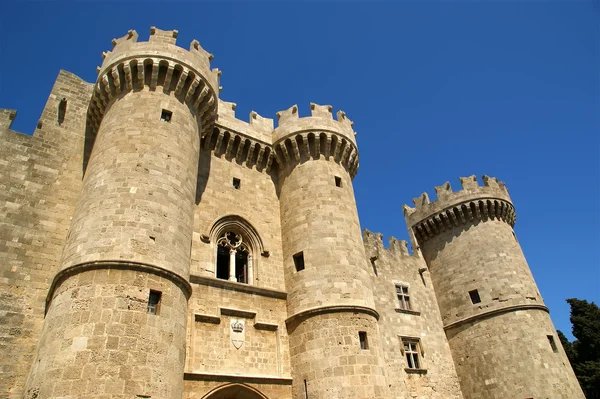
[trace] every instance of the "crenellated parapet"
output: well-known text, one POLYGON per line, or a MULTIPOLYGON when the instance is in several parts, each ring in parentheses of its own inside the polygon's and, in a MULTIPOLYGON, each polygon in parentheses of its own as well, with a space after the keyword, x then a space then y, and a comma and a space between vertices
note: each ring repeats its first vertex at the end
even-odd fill
POLYGON ((88 113, 88 120, 93 131, 97 131, 104 114, 113 100, 124 92, 139 90, 148 87, 152 92, 159 87, 167 94, 172 93, 182 101, 186 102, 202 122, 203 135, 211 129, 217 113, 220 70, 210 68, 210 61, 214 57, 202 48, 196 39, 191 42, 189 50, 176 46, 177 30, 165 31, 152 27, 150 31, 149 42, 138 42, 138 33, 132 29, 124 36, 112 41, 113 49, 102 54, 104 59, 102 66, 98 68, 98 75, 88 113))
POLYGON ((17 114, 16 110, 0 108, 0 130, 8 130, 11 128, 12 124, 15 119, 17 114))
POLYGON ((302 162, 310 158, 315 159, 325 158, 334 160, 344 166, 353 178, 358 168, 358 151, 352 122, 343 111, 337 111, 337 120, 333 119, 332 106, 310 103, 311 116, 300 118, 298 114, 297 104, 288 109, 277 113, 278 126, 273 132, 272 138, 274 151, 277 162, 280 166, 297 162, 302 162))
POLYGON ((418 241, 422 242, 442 232, 467 223, 474 220, 481 220, 494 219, 501 220, 513 226, 516 220, 515 210, 505 185, 494 178, 484 175, 482 178, 484 185, 480 187, 474 174, 473 176, 460 178, 461 190, 453 192, 449 182, 435 188, 437 200, 431 202, 426 192, 413 200, 414 209, 404 204, 403 208, 407 226, 412 229, 418 241))
POLYGON ((416 257, 409 252, 408 242, 405 240, 399 240, 392 236, 390 236, 388 240, 389 244, 389 248, 385 248, 383 241, 383 234, 369 231, 368 229, 363 229, 363 240, 366 252, 368 256, 372 261, 378 259, 380 254, 385 251, 393 255, 397 255, 403 257, 416 257))

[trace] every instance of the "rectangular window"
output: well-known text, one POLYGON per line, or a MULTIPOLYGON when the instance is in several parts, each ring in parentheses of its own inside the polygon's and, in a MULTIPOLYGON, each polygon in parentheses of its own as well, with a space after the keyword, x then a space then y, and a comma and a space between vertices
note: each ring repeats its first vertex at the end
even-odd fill
POLYGON ((164 109, 163 109, 161 113, 161 121, 168 122, 170 122, 172 118, 172 112, 168 110, 164 109))
POLYGON ((240 189, 241 185, 241 180, 238 178, 233 178, 232 184, 235 189, 240 189))
POLYGON ((335 183, 337 187, 342 187, 342 181, 341 177, 335 176, 335 183))
POLYGON ((359 331, 359 338, 360 346, 361 350, 367 350, 368 348, 367 332, 363 331, 359 331))
POLYGON ((150 290, 148 301, 147 309, 147 313, 158 315, 159 314, 161 297, 161 292, 152 290, 150 290))
POLYGON ((305 269, 304 259, 303 252, 296 253, 293 257, 294 264, 297 272, 301 271, 305 269))
POLYGON ((420 340, 417 338, 407 338, 403 337, 402 339, 403 351, 406 359, 407 365, 407 369, 422 369, 420 354, 420 340))
POLYGON ((481 301, 478 291, 479 290, 473 290, 468 292, 472 303, 475 304, 480 303, 481 301))
POLYGON ((558 351, 558 349, 553 335, 547 335, 547 338, 553 351, 553 352, 557 353, 558 351))
POLYGON ((397 284, 396 287, 396 293, 399 303, 399 308, 402 310, 411 310, 410 299, 408 291, 408 286, 397 284))

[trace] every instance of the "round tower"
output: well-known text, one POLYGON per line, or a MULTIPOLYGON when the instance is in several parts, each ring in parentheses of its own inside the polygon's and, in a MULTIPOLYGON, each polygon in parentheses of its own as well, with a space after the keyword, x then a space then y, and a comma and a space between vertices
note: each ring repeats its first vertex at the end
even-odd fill
POLYGON ((118 398, 129 397, 182 398, 187 302, 192 289, 188 281, 200 138, 202 133, 210 129, 217 111, 218 71, 209 69, 211 56, 194 39, 189 51, 176 46, 177 31, 162 31, 152 27, 149 42, 137 42, 137 32, 131 31, 122 38, 113 40, 114 50, 105 54, 88 111, 86 142, 94 145, 86 165, 82 191, 73 217, 59 272, 54 279, 48 295, 44 328, 27 386, 28 397, 93 397, 118 398))
POLYGON ((287 325, 289 336, 294 398, 387 398, 377 322, 379 316, 375 310, 370 277, 366 262, 352 184, 358 165, 358 155, 352 123, 341 110, 337 115, 337 120, 333 120, 330 106, 311 105, 311 117, 299 118, 297 105, 277 114, 279 123, 273 134, 274 149, 279 167, 279 183, 285 282, 288 295, 288 314, 287 325))
POLYGON ((448 182, 435 188, 438 199, 431 203, 426 193, 414 200, 415 208, 404 207, 404 213, 415 247, 422 252, 429 269, 464 396, 468 399, 489 398, 584 398, 536 285, 513 229, 516 217, 513 205, 504 184, 493 178, 483 176, 484 187, 479 186, 475 176, 460 178, 462 190, 453 192, 448 182))

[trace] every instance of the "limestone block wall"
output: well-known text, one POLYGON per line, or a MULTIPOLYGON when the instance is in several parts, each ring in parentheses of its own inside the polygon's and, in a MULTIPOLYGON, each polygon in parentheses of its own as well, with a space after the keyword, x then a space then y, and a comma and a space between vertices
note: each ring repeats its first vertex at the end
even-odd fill
POLYGON ((0 115, 0 351, 0 395, 10 398, 21 398, 24 392, 25 381, 32 363, 37 341, 42 328, 45 302, 47 291, 58 266, 77 196, 81 188, 84 149, 85 116, 93 86, 69 72, 60 71, 33 135, 29 136, 9 130, 16 112, 3 109, 0 115))
POLYGON ((360 306, 370 308, 374 306, 371 288, 371 282, 364 255, 364 249, 361 242, 360 229, 351 179, 343 166, 331 161, 320 159, 307 162, 282 170, 280 177, 280 196, 283 239, 284 267, 288 297, 288 311, 291 315, 317 307, 340 305, 360 306), (297 273, 294 265, 293 255, 303 251, 305 269, 297 273), (336 187, 335 176, 340 177, 342 187, 336 187))
POLYGON ((193 284, 194 291, 189 303, 190 315, 188 326, 188 364, 186 372, 198 375, 204 375, 207 379, 209 374, 248 377, 284 378, 291 386, 288 339, 285 323, 286 315, 285 292, 265 290, 226 281, 208 281, 204 279, 194 280, 198 282, 193 284), (243 331, 237 337, 231 327, 231 322, 243 322, 243 331))
POLYGON ((181 287, 174 284, 171 279, 138 271, 101 268, 96 270, 87 270, 62 280, 53 290, 52 305, 49 309, 28 383, 27 398, 59 398, 67 396, 81 398, 116 398, 148 396, 163 398, 181 398, 183 366, 185 358, 185 317, 187 297, 181 287), (162 292, 161 306, 157 314, 149 314, 146 309, 150 289, 162 292))
POLYGON ((461 384, 465 398, 505 398, 509 397, 522 398, 555 398, 559 399, 584 398, 583 394, 547 312, 535 308, 503 313, 494 317, 487 317, 477 321, 466 323, 455 328, 448 330, 447 334, 452 350, 457 371, 461 377, 461 384), (557 348, 555 352, 546 337, 553 336, 557 348))
POLYGON ((97 135, 92 154, 87 168, 82 195, 78 203, 63 260, 63 268, 85 262, 122 259, 156 265, 187 278, 189 274, 189 259, 193 219, 193 209, 196 190, 196 172, 198 163, 199 139, 198 121, 185 104, 180 102, 176 97, 146 88, 139 91, 126 93, 115 100, 114 105, 107 110, 97 135), (172 111, 171 122, 161 121, 162 109, 172 111))
POLYGON ((267 160, 264 154, 266 146, 263 144, 248 158, 248 148, 244 149, 244 142, 236 135, 218 126, 215 133, 203 139, 198 172, 198 188, 194 210, 194 234, 192 244, 191 274, 209 277, 215 277, 217 238, 211 235, 212 228, 225 218, 232 217, 241 218, 246 225, 254 229, 260 241, 260 245, 254 245, 252 257, 254 277, 253 285, 278 290, 284 290, 284 280, 282 267, 281 234, 279 211, 279 202, 276 189, 276 178, 271 171, 267 172, 265 167, 267 160), (241 186, 237 190, 233 185, 233 178, 239 179, 241 186), (261 160, 257 162, 258 155, 262 150, 261 160), (218 136, 222 138, 217 145, 218 136), (203 240, 202 236, 209 238, 203 240))
POLYGON ((365 251, 373 269, 372 276, 376 309, 380 315, 379 326, 386 367, 386 377, 391 389, 391 398, 421 398, 434 399, 463 398, 450 349, 447 342, 430 274, 423 259, 418 255, 409 254, 406 241, 399 241, 391 237, 389 248, 384 247, 381 234, 363 230, 365 251), (420 340, 421 350, 420 357, 422 372, 418 372, 408 369, 407 361, 402 349, 402 337, 415 338, 420 340), (396 285, 400 285, 408 288, 410 311, 402 310, 396 292, 396 285))

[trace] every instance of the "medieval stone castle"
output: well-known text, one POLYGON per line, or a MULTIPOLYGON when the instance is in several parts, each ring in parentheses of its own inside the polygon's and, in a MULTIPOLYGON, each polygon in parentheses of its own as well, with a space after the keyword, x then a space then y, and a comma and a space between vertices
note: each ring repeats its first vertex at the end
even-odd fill
POLYGON ((16 111, 0 110, 0 394, 2 398, 309 399, 435 398, 498 399, 584 398, 513 231, 515 211, 505 186, 496 179, 484 176, 480 185, 474 176, 460 179, 462 189, 454 192, 449 183, 435 188, 437 200, 431 201, 425 193, 404 209, 412 246, 392 238, 385 248, 380 234, 360 230, 352 184, 359 158, 352 121, 340 110, 334 119, 331 106, 310 104, 310 116, 300 117, 296 105, 277 114, 277 123, 252 111, 248 123, 235 117, 235 104, 218 99, 220 71, 210 68, 211 55, 194 40, 188 50, 176 46, 177 32, 152 28, 148 42, 139 41, 135 30, 112 42, 93 85, 68 72, 60 71, 33 137, 9 130, 16 111))

